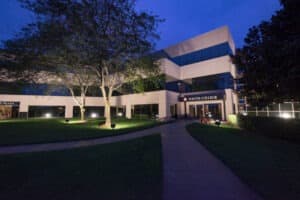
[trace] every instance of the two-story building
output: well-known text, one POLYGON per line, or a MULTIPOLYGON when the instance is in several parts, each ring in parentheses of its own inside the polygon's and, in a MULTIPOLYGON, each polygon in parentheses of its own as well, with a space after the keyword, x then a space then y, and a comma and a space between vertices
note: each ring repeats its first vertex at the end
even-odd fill
MULTIPOLYGON (((150 91, 139 94, 127 94, 114 96, 111 101, 115 115, 124 115, 128 118, 138 115, 157 115, 160 119, 181 116, 186 116, 198 118, 202 116, 208 116, 218 119, 226 120, 228 114, 236 114, 238 107, 238 99, 235 88, 236 69, 231 60, 231 55, 235 54, 235 46, 228 27, 225 26, 169 47, 155 53, 158 57, 162 73, 165 75, 166 79, 165 87, 161 90, 157 91, 150 91)), ((71 118, 78 115, 78 108, 71 96, 45 95, 27 92, 22 91, 14 94, 0 94, 0 118, 21 117, 29 117, 58 116, 67 118, 71 118)), ((92 116, 101 116, 104 112, 104 103, 101 97, 92 97, 87 97, 86 104, 87 115, 92 116)))

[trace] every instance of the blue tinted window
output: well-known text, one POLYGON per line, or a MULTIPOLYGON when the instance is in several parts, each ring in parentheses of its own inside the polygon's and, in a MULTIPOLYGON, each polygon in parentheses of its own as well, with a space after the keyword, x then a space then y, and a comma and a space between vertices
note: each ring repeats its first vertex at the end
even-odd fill
POLYGON ((190 92, 192 91, 191 89, 191 85, 188 84, 181 81, 175 81, 173 82, 169 82, 165 84, 165 89, 171 91, 182 93, 190 92), (178 83, 180 82, 180 84, 178 83))
POLYGON ((192 79, 192 90, 196 92, 197 91, 217 90, 222 89, 227 89, 231 88, 233 89, 234 82, 233 78, 230 73, 222 73, 224 74, 220 74, 209 76, 201 77, 192 79))
POLYGON ((180 66, 186 65, 202 61, 210 59, 232 54, 232 51, 228 43, 227 42, 218 45, 197 51, 187 54, 172 58, 171 60, 180 66))

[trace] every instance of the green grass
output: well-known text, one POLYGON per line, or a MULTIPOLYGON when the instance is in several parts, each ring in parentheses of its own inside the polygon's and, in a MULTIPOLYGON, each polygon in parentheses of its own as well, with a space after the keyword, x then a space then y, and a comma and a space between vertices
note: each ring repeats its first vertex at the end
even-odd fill
POLYGON ((154 120, 144 120, 134 119, 130 120, 124 119, 117 119, 113 120, 117 125, 115 130, 107 129, 100 128, 98 124, 104 119, 93 120, 89 120, 86 124, 71 124, 65 123, 64 119, 32 119, 28 120, 18 120, 0 121, 0 146, 11 145, 23 144, 42 143, 52 142, 67 141, 85 139, 98 138, 122 134, 153 127, 160 124, 160 123, 154 120))
POLYGON ((265 200, 296 200, 300 199, 300 145, 286 142, 286 141, 277 140, 250 134, 238 129, 209 126, 206 126, 198 124, 193 124, 186 127, 192 136, 205 146, 210 151, 226 164, 230 168, 246 183, 254 190, 260 194, 265 200))
POLYGON ((118 200, 135 199, 140 200, 161 199, 162 187, 162 173, 161 142, 160 135, 154 135, 129 141, 84 148, 69 150, 51 152, 31 153, 0 156, 0 200, 10 200, 14 199, 23 200, 51 200, 49 199, 64 200, 69 199, 76 200, 89 199, 87 200, 100 199, 118 200))

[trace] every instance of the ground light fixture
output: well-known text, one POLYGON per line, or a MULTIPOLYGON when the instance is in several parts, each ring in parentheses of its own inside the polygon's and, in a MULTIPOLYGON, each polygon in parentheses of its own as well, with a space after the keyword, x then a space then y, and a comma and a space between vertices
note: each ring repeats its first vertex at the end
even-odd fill
POLYGON ((52 118, 52 114, 50 113, 45 113, 45 118, 49 118, 47 119, 52 118))
POLYGON ((285 119, 289 119, 293 118, 291 114, 289 113, 283 113, 279 115, 279 117, 285 119))
POLYGON ((215 119, 215 125, 219 127, 221 125, 221 121, 217 119, 216 121, 215 119))
POLYGON ((111 129, 115 129, 116 128, 116 124, 112 123, 111 125, 111 129))
POLYGON ((98 118, 98 114, 96 113, 91 113, 91 118, 98 118))
POLYGON ((243 112, 242 114, 243 116, 247 116, 249 114, 247 112, 243 112))

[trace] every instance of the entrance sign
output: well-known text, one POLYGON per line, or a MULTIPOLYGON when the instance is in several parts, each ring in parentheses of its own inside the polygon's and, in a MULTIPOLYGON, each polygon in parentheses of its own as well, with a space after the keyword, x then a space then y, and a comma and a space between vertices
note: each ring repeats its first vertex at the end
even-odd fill
POLYGON ((0 105, 4 106, 8 106, 17 107, 19 106, 20 102, 5 101, 0 101, 0 105))
POLYGON ((224 93, 216 93, 212 94, 202 94, 192 95, 188 95, 181 97, 179 97, 179 101, 184 102, 182 101, 186 101, 185 100, 189 102, 194 101, 205 101, 216 100, 220 100, 224 99, 224 93))

